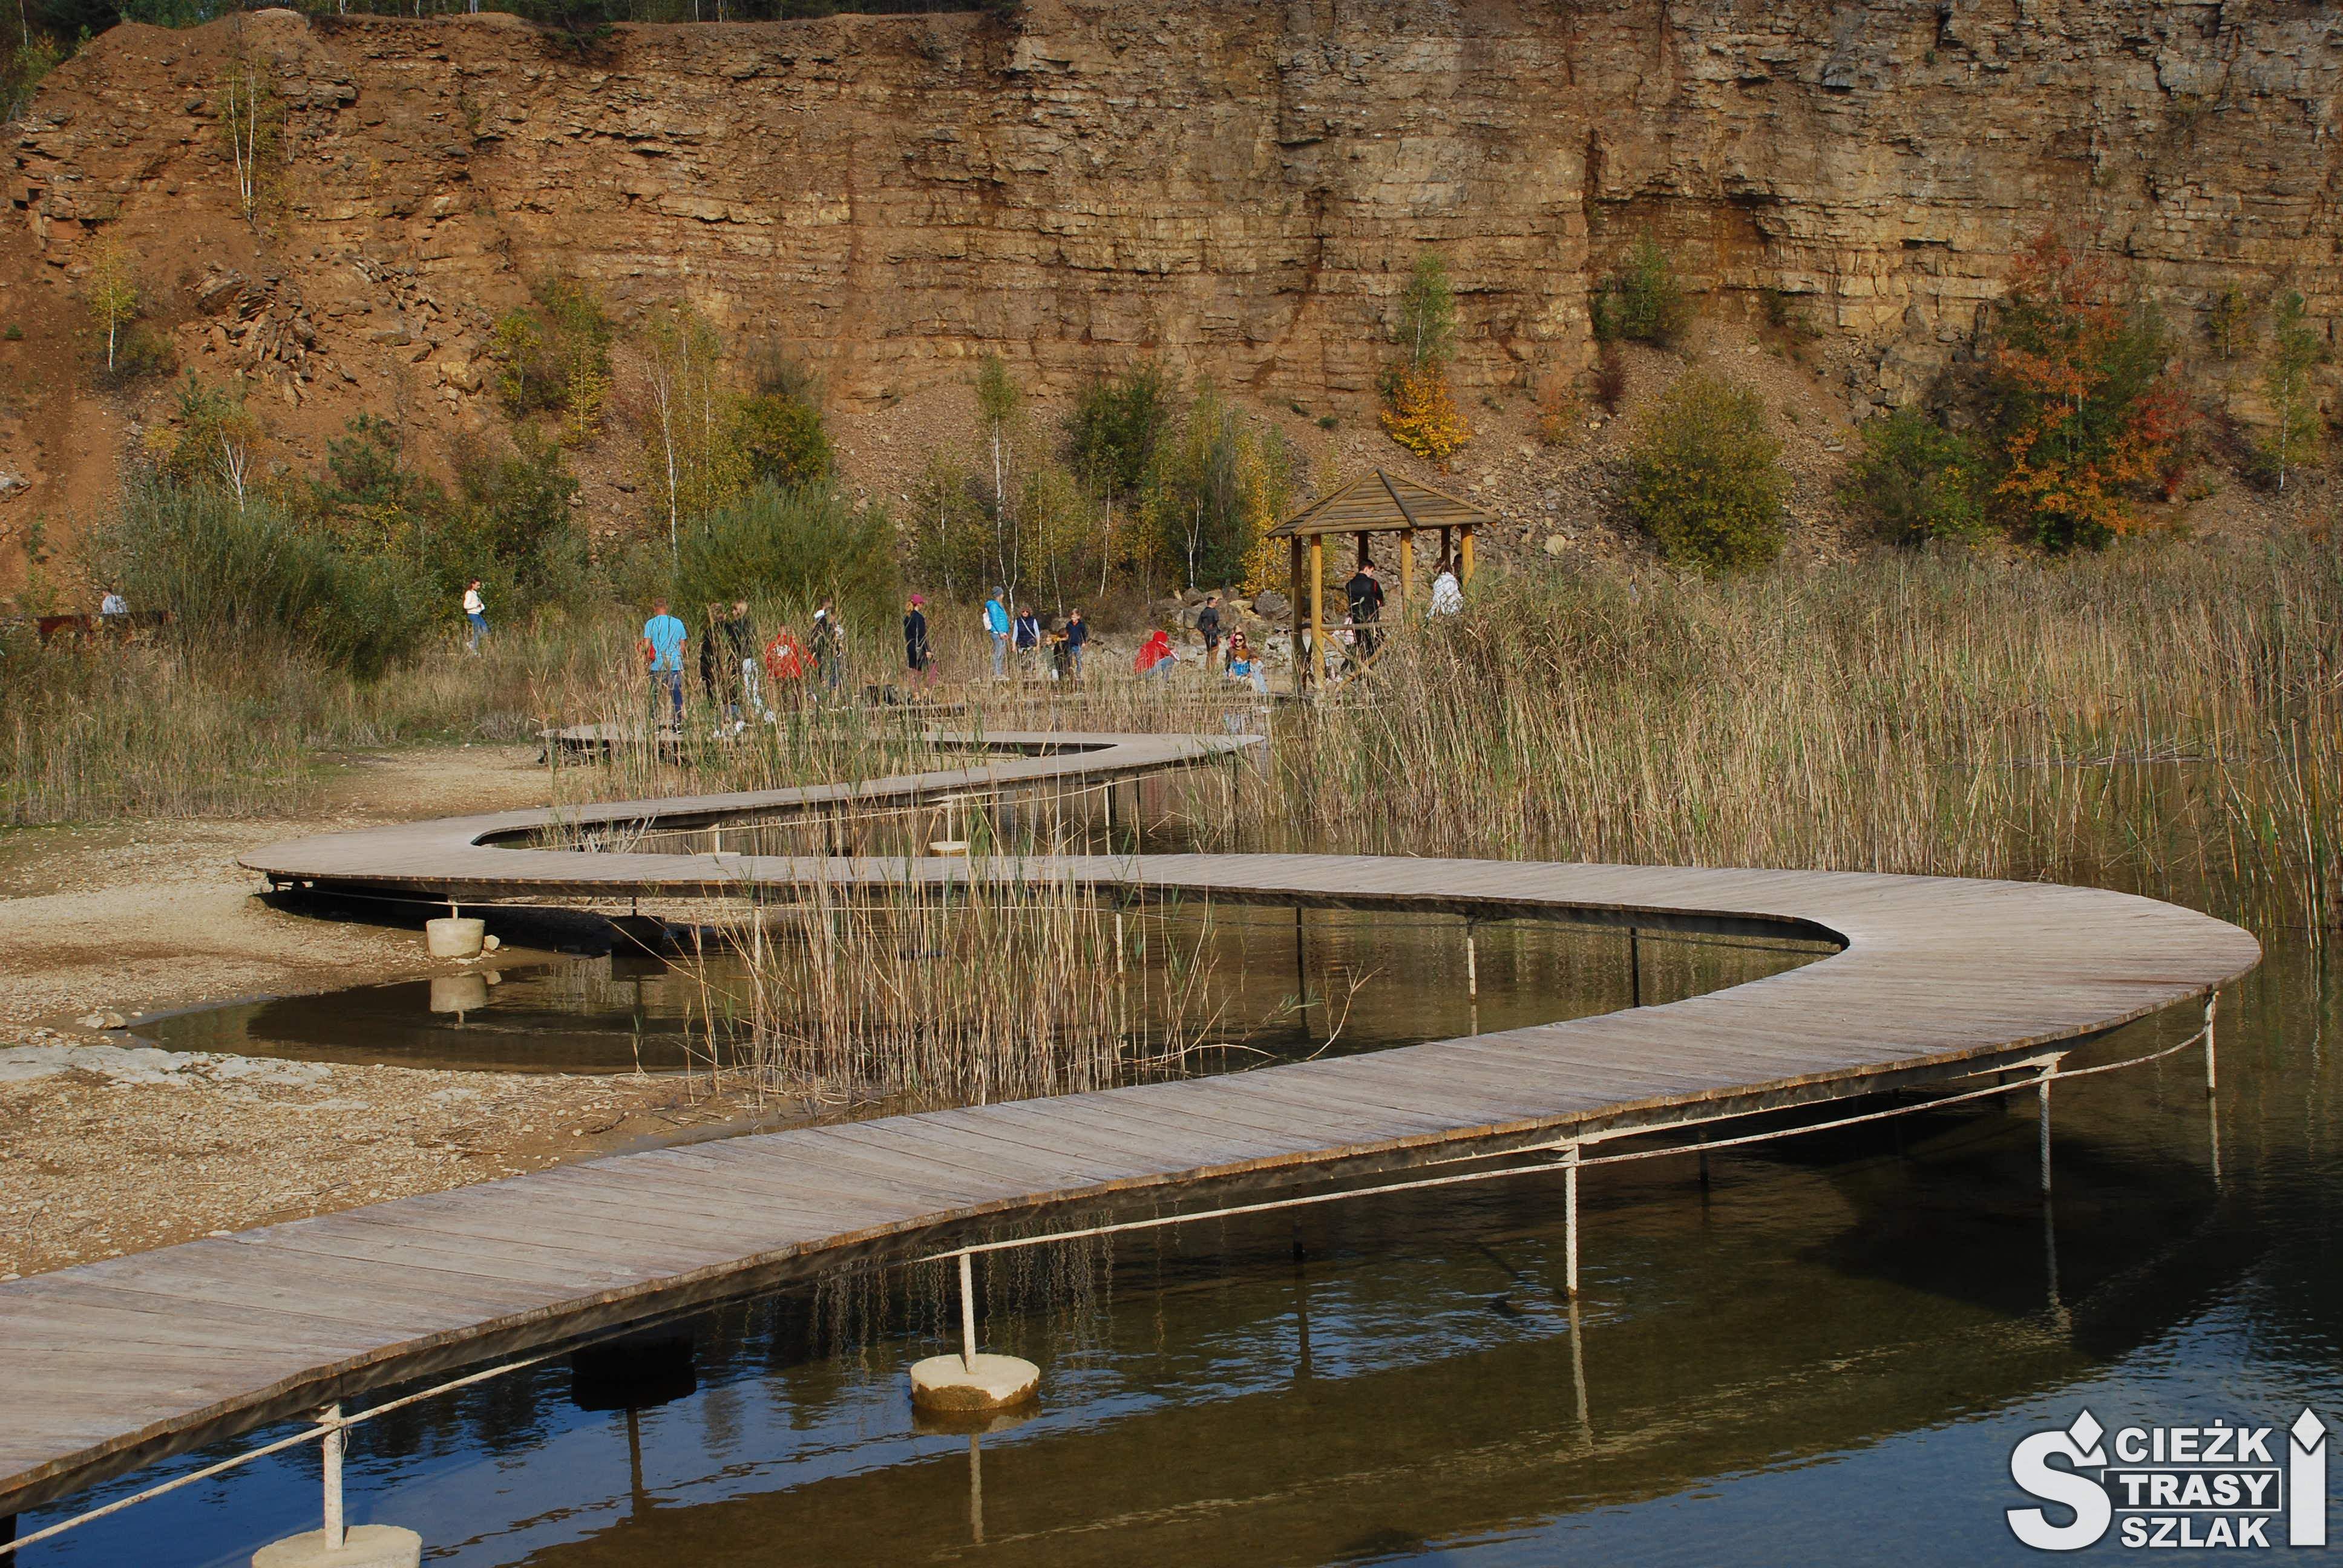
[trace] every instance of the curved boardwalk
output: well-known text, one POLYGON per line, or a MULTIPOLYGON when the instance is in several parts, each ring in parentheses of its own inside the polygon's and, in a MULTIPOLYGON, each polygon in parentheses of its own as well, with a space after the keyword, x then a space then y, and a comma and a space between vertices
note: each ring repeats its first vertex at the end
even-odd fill
MULTIPOLYGON (((1074 857, 987 863, 592 853, 498 847, 550 825, 550 812, 524 812, 314 839, 257 852, 246 863, 279 880, 465 897, 710 893, 823 879, 1050 878, 1136 892, 1775 932, 1841 941, 1845 950, 1798 970, 1677 1003, 1365 1055, 1034 1101, 921 1114, 627 1155, 60 1271, 0 1286, 0 1513, 60 1493, 108 1472, 353 1390, 776 1282, 843 1256, 940 1240, 980 1220, 1063 1204, 1220 1183, 1268 1188, 1936 1081, 2033 1060, 2219 986, 2258 960, 2255 940, 2227 923, 2148 899, 2057 886, 1885 876, 1326 856, 1074 857)), ((568 816, 578 824, 698 824, 846 799, 917 800, 980 785, 1091 778, 1202 759, 1249 744, 1241 739, 1051 737, 1068 750, 845 788, 611 806, 568 816)))

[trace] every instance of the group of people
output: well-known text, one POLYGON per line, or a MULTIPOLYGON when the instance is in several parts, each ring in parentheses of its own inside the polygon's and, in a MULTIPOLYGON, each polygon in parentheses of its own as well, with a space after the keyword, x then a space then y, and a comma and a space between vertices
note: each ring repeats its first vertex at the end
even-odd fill
MULTIPOLYGON (((698 639, 698 666, 708 703, 737 734, 752 716, 772 723, 780 707, 802 703, 809 691, 833 699, 844 683, 846 633, 832 600, 822 600, 802 641, 788 624, 760 643, 746 599, 708 606, 705 630, 698 639)), ((1027 603, 1011 611, 1006 588, 989 594, 980 616, 990 647, 990 678, 1005 680, 1013 668, 1021 678, 1080 680, 1091 631, 1079 608, 1050 625, 1027 603)), ((679 730, 685 713, 685 672, 693 634, 662 598, 643 626, 637 649, 650 677, 654 714, 664 705, 679 730)), ((1226 628, 1221 595, 1208 593, 1194 619, 1203 668, 1266 696, 1268 686, 1262 658, 1242 628, 1226 628)), ((1363 561, 1344 586, 1350 622, 1333 634, 1354 663, 1372 657, 1380 646, 1386 593, 1373 564, 1363 561)), ((913 593, 907 599, 901 622, 907 685, 932 688, 938 678, 935 645, 923 595, 913 593)), ((1143 641, 1132 662, 1142 678, 1163 680, 1184 661, 1169 631, 1158 629, 1143 641)), ((1434 618, 1461 612, 1463 598, 1456 575, 1444 565, 1433 580, 1427 614, 1434 618)), ((489 634, 480 581, 468 584, 462 601, 474 653, 489 634)), ((1324 650, 1331 666, 1337 651, 1324 650)))
MULTIPOLYGON (((990 678, 998 682, 1009 677, 1012 657, 1020 677, 1070 680, 1081 679, 1091 630, 1081 608, 1073 608, 1055 625, 1047 625, 1029 603, 1021 603, 1012 615, 1009 589, 1002 588, 990 592, 980 613, 980 622, 990 647, 990 678)), ((931 684, 935 678, 933 655, 921 595, 911 596, 904 620, 907 667, 914 678, 931 684)))
MULTIPOLYGON (((705 696, 719 724, 739 734, 752 718, 776 723, 781 708, 803 704, 809 691, 833 699, 844 683, 845 630, 833 601, 823 599, 804 640, 786 623, 761 643, 745 598, 707 606, 705 631, 698 639, 698 666, 705 696)), ((686 652, 695 639, 686 625, 662 598, 655 602, 637 644, 649 676, 654 719, 663 704, 671 711, 671 726, 679 730, 684 721, 686 652)))

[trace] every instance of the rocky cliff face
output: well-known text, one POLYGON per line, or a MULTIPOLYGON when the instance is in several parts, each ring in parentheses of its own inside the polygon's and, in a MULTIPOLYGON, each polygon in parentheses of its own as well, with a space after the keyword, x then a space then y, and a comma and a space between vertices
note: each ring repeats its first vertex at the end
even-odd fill
POLYGON ((2177 314, 2202 308, 2227 286, 2300 287, 2323 323, 2338 305, 2336 19, 2319 4, 2117 0, 1039 0, 1013 27, 966 15, 622 30, 582 47, 503 16, 327 24, 268 11, 189 33, 121 26, 55 73, 10 147, 16 225, 0 249, 9 290, 70 290, 96 234, 125 237, 194 350, 262 371, 290 407, 350 397, 342 376, 391 367, 400 397, 462 406, 477 395, 487 321, 543 272, 590 278, 620 305, 675 296, 826 363, 834 391, 865 397, 913 387, 993 348, 1058 385, 1144 351, 1282 397, 1371 386, 1394 296, 1419 246, 1442 246, 1460 289, 1467 382, 1516 382, 1586 360, 1588 286, 1639 234, 1657 234, 1711 301, 1743 307, 1775 289, 1831 338, 1855 406, 1911 398, 1970 336, 2018 249, 2053 218, 2115 253, 2177 314), (280 156, 256 224, 240 215, 219 84, 238 58, 263 62, 285 108, 280 156))

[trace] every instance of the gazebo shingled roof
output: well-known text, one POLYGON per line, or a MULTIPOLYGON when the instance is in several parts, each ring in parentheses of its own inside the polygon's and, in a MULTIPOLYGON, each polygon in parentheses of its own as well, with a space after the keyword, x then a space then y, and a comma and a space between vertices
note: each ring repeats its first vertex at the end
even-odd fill
POLYGON ((1269 538, 1302 538, 1329 534, 1352 534, 1492 524, 1498 520, 1491 514, 1455 497, 1407 477, 1375 469, 1340 487, 1269 532, 1269 538))

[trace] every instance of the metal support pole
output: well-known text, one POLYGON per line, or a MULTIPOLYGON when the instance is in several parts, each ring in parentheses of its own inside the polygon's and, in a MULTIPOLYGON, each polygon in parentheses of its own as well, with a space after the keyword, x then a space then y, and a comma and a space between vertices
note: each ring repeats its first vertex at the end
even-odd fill
POLYGON ((1564 1192, 1565 1221, 1565 1294, 1574 1300, 1579 1292, 1578 1202, 1580 1151, 1574 1143, 1564 1151, 1565 1188, 1564 1192))
POLYGON ((2040 1189, 2046 1196, 2052 1190, 2050 1113, 2050 1098, 2051 1078, 2055 1068, 2046 1067, 2037 1083, 2038 1114, 2038 1136, 2040 1164, 2040 1189))
POLYGON ((963 1370, 972 1374, 976 1351, 976 1323, 971 1255, 963 1251, 959 1258, 960 1286, 963 1345, 962 1353, 963 1370))
POLYGON ((1638 933, 1633 927, 1628 931, 1630 950, 1631 1007, 1640 1008, 1643 1004, 1640 963, 1640 941, 1638 933))
POLYGON ((2215 1024, 2218 994, 2217 990, 2208 994, 2206 1006, 2204 1033, 2206 1088, 2208 1097, 2217 1092, 2217 1084, 2215 1024))
POLYGON ((317 1413, 317 1421, 332 1428, 320 1442, 323 1492, 323 1544, 329 1553, 342 1550, 346 1541, 343 1483, 343 1465, 347 1439, 346 1429, 341 1426, 342 1410, 339 1402, 327 1406, 317 1413))

